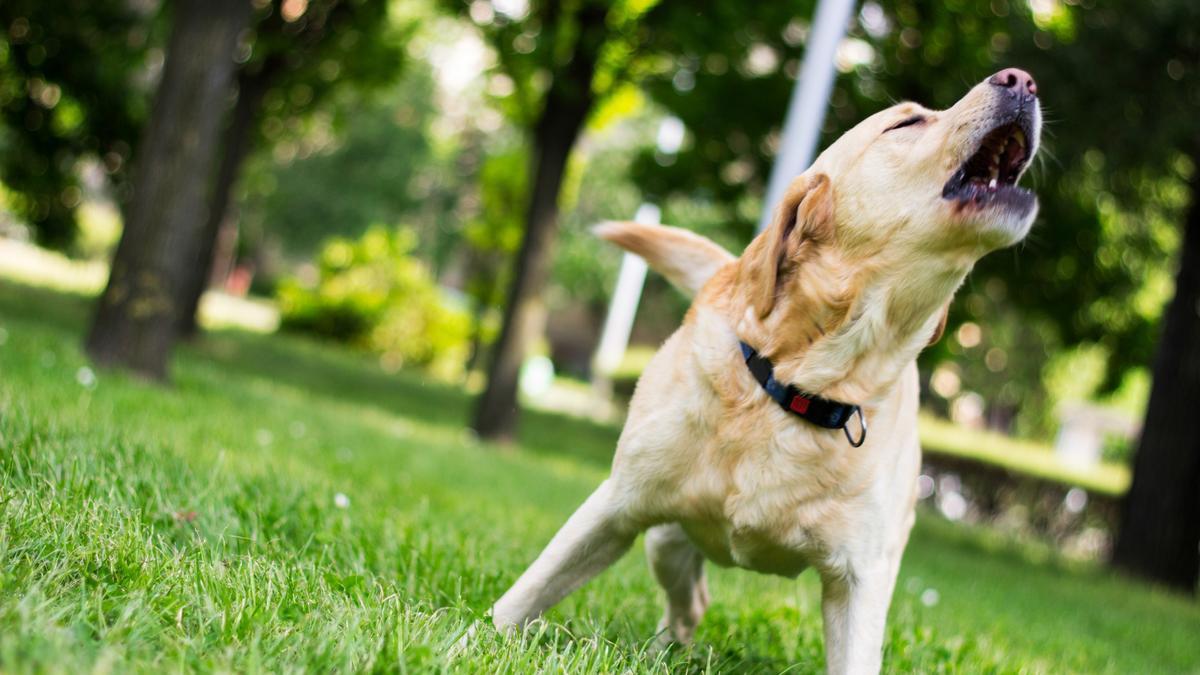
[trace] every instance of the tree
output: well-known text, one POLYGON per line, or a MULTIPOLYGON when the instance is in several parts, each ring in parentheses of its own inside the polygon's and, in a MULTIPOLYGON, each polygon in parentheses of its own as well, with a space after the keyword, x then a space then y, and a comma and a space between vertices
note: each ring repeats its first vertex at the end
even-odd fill
POLYGON ((1200 418, 1195 413, 1200 396, 1200 272, 1200 141, 1193 113, 1200 103, 1200 30, 1200 6, 1186 0, 1143 3, 1128 0, 1097 5, 1055 5, 1033 13, 1028 41, 1014 41, 1015 52, 1023 58, 1037 59, 1040 79, 1071 94, 1058 99, 1052 109, 1070 124, 1054 139, 1064 170, 1053 201, 1042 199, 1053 217, 1080 210, 1093 216, 1093 241, 1068 234, 1063 243, 1096 253, 1087 273, 1075 275, 1075 289, 1059 288, 1060 308, 1079 301, 1085 310, 1074 312, 1074 324, 1063 331, 1069 340, 1093 332, 1110 353, 1110 373, 1132 361, 1146 363, 1154 351, 1150 398, 1135 458, 1133 481, 1125 498, 1111 562, 1120 570, 1194 594, 1200 574, 1200 418), (1160 293, 1144 294, 1144 286, 1130 280, 1170 274, 1172 257, 1176 259, 1173 298, 1169 280, 1160 293), (1167 306, 1161 325, 1156 320, 1160 302, 1167 306), (1138 310, 1149 303, 1154 314, 1138 310))
MULTIPOLYGON (((501 331, 493 348, 486 387, 478 402, 471 426, 484 438, 505 439, 516 430, 518 410, 517 391, 519 371, 531 341, 542 329, 541 293, 547 278, 558 221, 558 198, 571 152, 594 106, 628 80, 643 36, 638 33, 638 18, 648 7, 643 3, 585 0, 570 4, 552 0, 532 3, 524 16, 495 15, 475 16, 482 33, 497 53, 499 69, 514 92, 500 104, 527 134, 531 148, 529 192, 524 218, 524 233, 511 278, 501 331)), ((477 4, 446 0, 449 7, 468 15, 477 4)))
MULTIPOLYGON (((525 231, 515 265, 500 335, 495 345, 488 371, 487 385, 478 403, 472 426, 483 438, 510 438, 516 429, 518 375, 531 340, 540 331, 542 319, 539 294, 545 284, 558 217, 558 199, 569 156, 594 102, 592 82, 606 35, 607 8, 596 1, 583 4, 574 17, 575 43, 566 62, 556 65, 541 111, 532 127, 533 163, 531 192, 525 218, 525 231)), ((559 6, 548 2, 546 29, 565 34, 567 26, 557 26, 559 6)))
POLYGON ((87 353, 100 365, 125 367, 153 379, 166 379, 170 354, 177 337, 179 298, 199 248, 210 176, 215 163, 222 113, 231 90, 234 50, 239 33, 247 26, 251 5, 245 0, 179 0, 173 7, 172 27, 164 68, 139 156, 125 227, 113 261, 106 289, 98 300, 96 314, 86 342, 87 353))
POLYGON ((1113 553, 1113 564, 1123 571, 1193 594, 1200 579, 1200 416, 1195 414, 1200 396, 1200 166, 1200 138, 1193 113, 1200 104, 1200 30, 1200 8, 1195 3, 1179 0, 1149 4, 1124 1, 1094 8, 1071 8, 1071 15, 1080 36, 1074 48, 1046 67, 1067 81, 1078 81, 1080 99, 1069 113, 1080 137, 1090 137, 1104 152, 1105 164, 1113 166, 1107 187, 1120 204, 1149 206, 1121 224, 1133 230, 1148 230, 1164 219, 1180 239, 1173 297, 1168 303, 1158 335, 1149 403, 1135 459, 1132 484, 1125 499, 1113 553), (1096 60, 1107 56, 1100 69, 1096 60))
POLYGON ((1200 152, 1193 155, 1191 188, 1192 202, 1187 218, 1174 295, 1165 317, 1154 365, 1153 385, 1134 466, 1133 481, 1123 507, 1121 524, 1113 555, 1114 564, 1125 571, 1189 592, 1195 592, 1200 574, 1200 418, 1197 414, 1197 404, 1200 400, 1200 204, 1200 152))
POLYGON ((179 332, 184 338, 195 334, 197 327, 197 309, 202 295, 209 283, 222 224, 232 228, 236 216, 231 197, 247 156, 262 139, 263 103, 269 99, 274 106, 269 116, 277 125, 310 114, 326 100, 347 89, 367 91, 394 80, 402 64, 402 36, 391 34, 386 0, 314 0, 303 5, 298 14, 279 0, 263 4, 249 47, 251 56, 238 68, 236 78, 237 100, 225 126, 221 157, 210 193, 208 209, 195 264, 191 265, 180 297, 179 332))

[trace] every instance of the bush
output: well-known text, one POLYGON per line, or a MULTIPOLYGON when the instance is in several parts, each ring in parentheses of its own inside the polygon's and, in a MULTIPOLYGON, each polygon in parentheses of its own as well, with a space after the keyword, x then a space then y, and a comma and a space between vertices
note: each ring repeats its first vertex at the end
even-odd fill
POLYGON ((450 306, 424 265, 411 255, 417 241, 413 232, 406 229, 390 230, 376 225, 358 239, 332 238, 325 243, 317 259, 315 281, 307 284, 295 277, 282 280, 277 291, 283 328, 339 341, 380 354, 384 367, 419 366, 447 379, 461 375, 468 348, 470 321, 466 311, 450 306))

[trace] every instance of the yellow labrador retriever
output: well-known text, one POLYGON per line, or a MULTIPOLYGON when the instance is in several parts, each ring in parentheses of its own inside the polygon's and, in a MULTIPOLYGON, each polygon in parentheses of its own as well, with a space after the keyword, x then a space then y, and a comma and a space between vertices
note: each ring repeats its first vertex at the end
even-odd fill
POLYGON ((674 228, 624 223, 603 224, 598 234, 639 255, 696 298, 684 323, 655 356, 640 379, 608 478, 570 518, 532 565, 492 608, 493 622, 502 630, 522 627, 620 557, 643 530, 649 562, 667 597, 660 639, 687 643, 709 602, 702 561, 793 577, 811 565, 820 573, 828 672, 867 673, 879 671, 887 610, 914 515, 919 464, 917 354, 940 334, 949 301, 979 257, 1024 238, 1038 210, 1035 195, 1015 185, 1039 145, 1040 111, 1034 80, 1021 70, 1007 68, 974 87, 949 110, 936 111, 902 102, 867 119, 836 141, 791 185, 770 226, 737 258, 702 237, 674 228))

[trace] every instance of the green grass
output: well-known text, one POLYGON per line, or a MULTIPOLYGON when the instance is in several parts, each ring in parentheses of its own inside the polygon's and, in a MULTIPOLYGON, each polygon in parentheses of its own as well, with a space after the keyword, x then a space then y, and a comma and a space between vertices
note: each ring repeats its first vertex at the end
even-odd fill
MULTIPOLYGON (((735 570, 711 570, 713 604, 692 648, 650 657, 645 650, 659 616, 659 598, 639 549, 555 609, 539 632, 506 641, 485 630, 467 653, 451 663, 445 650, 513 579, 604 474, 617 430, 551 415, 526 414, 520 444, 507 450, 473 442, 461 429, 468 403, 458 391, 406 374, 388 376, 355 355, 288 337, 222 333, 180 352, 173 387, 163 388, 104 371, 90 387, 78 337, 89 307, 80 299, 0 282, 0 672, 262 671, 665 672, 813 672, 822 666, 818 585, 810 572, 794 582, 735 570)), ((1198 603, 1057 560, 1044 550, 1007 544, 986 532, 961 528, 924 515, 906 555, 888 629, 885 664, 893 672, 1195 672, 1200 664, 1200 607, 1198 603)))
POLYGON ((1128 466, 1101 461, 1093 466, 1081 467, 1064 464, 1048 445, 1037 442, 1007 437, 997 433, 964 428, 930 415, 922 415, 920 422, 921 443, 927 453, 977 460, 1023 474, 1071 486, 1079 486, 1091 491, 1114 497, 1122 496, 1128 488, 1130 476, 1128 466))

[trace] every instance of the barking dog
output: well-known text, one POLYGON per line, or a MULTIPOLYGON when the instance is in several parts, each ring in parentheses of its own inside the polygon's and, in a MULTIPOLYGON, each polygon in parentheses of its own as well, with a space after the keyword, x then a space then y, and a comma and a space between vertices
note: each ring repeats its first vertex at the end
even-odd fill
POLYGON ((622 555, 642 530, 652 571, 667 595, 660 639, 687 643, 709 603, 703 561, 792 577, 811 566, 820 574, 828 672, 867 673, 879 671, 886 614, 913 519, 920 454, 917 432, 918 384, 915 360, 922 348, 939 338, 950 299, 976 261, 990 251, 1017 243, 1025 236, 1038 210, 1035 195, 1015 184, 1039 146, 1040 112, 1034 80, 1021 70, 1007 68, 974 87, 949 110, 933 111, 913 103, 901 103, 866 119, 830 146, 789 188, 770 225, 737 259, 703 237, 674 228, 614 222, 598 227, 598 235, 640 255, 695 299, 683 325, 663 345, 639 381, 609 476, 570 518, 528 570, 492 607, 493 622, 501 631, 521 628, 622 555))

